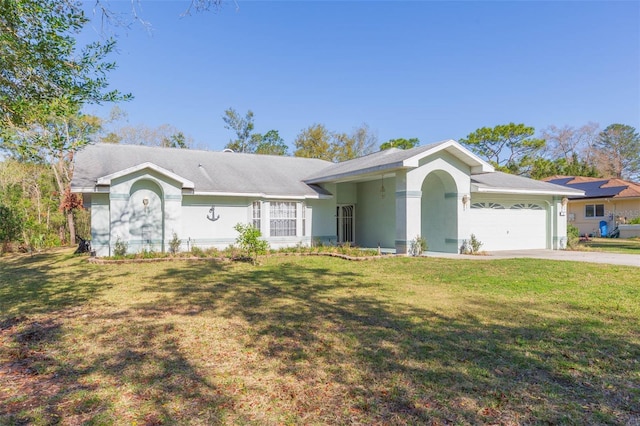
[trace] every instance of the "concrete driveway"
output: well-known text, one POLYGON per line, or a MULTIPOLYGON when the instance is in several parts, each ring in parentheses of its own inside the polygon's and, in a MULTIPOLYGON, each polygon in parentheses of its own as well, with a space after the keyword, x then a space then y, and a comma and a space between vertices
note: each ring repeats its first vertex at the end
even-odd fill
POLYGON ((467 255, 427 252, 427 256, 479 260, 507 259, 512 258, 533 258, 555 260, 576 261, 581 262, 598 263, 614 265, 622 265, 640 267, 640 255, 630 254, 623 254, 603 252, 594 252, 559 250, 516 250, 512 251, 501 251, 489 252, 485 255, 467 255))

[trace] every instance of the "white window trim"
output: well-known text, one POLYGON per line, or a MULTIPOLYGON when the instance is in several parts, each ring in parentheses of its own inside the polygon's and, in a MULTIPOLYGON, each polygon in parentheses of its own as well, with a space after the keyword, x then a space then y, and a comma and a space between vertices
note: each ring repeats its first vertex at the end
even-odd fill
POLYGON ((268 234, 270 238, 295 238, 301 236, 301 223, 300 210, 302 203, 294 201, 288 200, 273 200, 268 203, 269 218, 268 219, 268 234), (295 217, 291 218, 289 217, 282 218, 272 219, 271 214, 272 207, 273 203, 280 203, 293 204, 294 209, 295 217), (274 229, 272 229, 272 220, 294 220, 294 226, 286 229, 290 230, 293 229, 295 234, 293 235, 273 235, 274 229))
POLYGON ((592 203, 590 204, 585 204, 584 207, 584 215, 585 219, 589 220, 594 219, 602 219, 606 217, 605 204, 603 203, 592 203), (587 208, 588 206, 592 206, 594 215, 592 216, 588 216, 587 213, 587 208), (597 215, 597 206, 598 206, 601 205, 602 207, 602 212, 603 214, 601 216, 597 215))

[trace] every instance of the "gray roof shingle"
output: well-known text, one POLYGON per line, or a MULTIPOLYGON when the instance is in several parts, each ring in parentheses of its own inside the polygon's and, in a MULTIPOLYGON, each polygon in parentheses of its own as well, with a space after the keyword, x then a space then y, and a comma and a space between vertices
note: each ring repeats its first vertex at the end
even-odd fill
POLYGON ((532 179, 500 172, 475 174, 471 176, 471 183, 481 190, 483 189, 490 190, 519 191, 535 193, 554 193, 560 195, 570 195, 579 196, 584 195, 582 191, 577 190, 532 179))
POLYGON ((178 175, 194 183, 196 193, 263 194, 267 196, 285 196, 314 197, 328 194, 319 187, 305 184, 303 178, 333 164, 324 160, 281 156, 277 156, 151 147, 134 145, 96 144, 87 147, 76 154, 74 175, 72 185, 73 189, 93 188, 98 178, 149 162, 178 175))
POLYGON ((306 177, 305 181, 312 182, 329 181, 337 177, 350 175, 354 173, 363 174, 376 172, 401 167, 404 161, 416 155, 434 148, 449 141, 443 141, 406 150, 393 148, 377 152, 353 159, 338 163, 333 164, 319 172, 310 174, 306 177))

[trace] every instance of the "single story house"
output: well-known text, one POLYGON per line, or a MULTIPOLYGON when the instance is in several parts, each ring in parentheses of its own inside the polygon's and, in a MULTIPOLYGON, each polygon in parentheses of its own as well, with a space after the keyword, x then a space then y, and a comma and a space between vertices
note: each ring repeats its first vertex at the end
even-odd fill
POLYGON ((640 184, 616 178, 600 178, 573 176, 553 176, 544 179, 544 181, 572 189, 584 190, 584 197, 569 196, 568 209, 568 222, 577 227, 582 235, 599 236, 603 234, 607 235, 619 225, 621 238, 636 236, 640 236, 640 228, 625 224, 632 219, 640 217, 640 184))
POLYGON ((361 247, 380 248, 403 255, 417 235, 425 237, 431 251, 458 253, 462 244, 474 233, 486 251, 516 249, 563 249, 566 242, 566 219, 562 198, 581 195, 583 191, 494 171, 492 166, 452 139, 407 150, 389 149, 340 163, 304 158, 110 144, 90 145, 76 154, 72 192, 82 194, 86 206, 91 209, 91 240, 98 257, 112 255, 116 241, 127 242, 130 253, 144 250, 165 251, 174 234, 182 241, 182 251, 195 246, 224 248, 234 243, 237 236, 234 226, 239 222, 254 224, 274 248, 296 245, 351 243, 361 247))

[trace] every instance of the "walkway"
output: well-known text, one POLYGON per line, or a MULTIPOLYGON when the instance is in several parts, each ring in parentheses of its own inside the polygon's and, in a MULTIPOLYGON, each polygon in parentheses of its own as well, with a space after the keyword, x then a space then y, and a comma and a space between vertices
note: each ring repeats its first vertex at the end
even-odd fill
POLYGON ((427 256, 434 257, 442 257, 462 259, 485 260, 501 259, 520 258, 530 258, 597 263, 615 265, 623 265, 640 267, 640 255, 630 254, 624 254, 604 252, 586 251, 552 250, 515 250, 513 251, 501 251, 489 252, 485 255, 478 256, 431 252, 427 252, 427 256))

